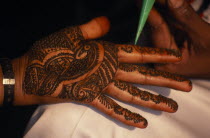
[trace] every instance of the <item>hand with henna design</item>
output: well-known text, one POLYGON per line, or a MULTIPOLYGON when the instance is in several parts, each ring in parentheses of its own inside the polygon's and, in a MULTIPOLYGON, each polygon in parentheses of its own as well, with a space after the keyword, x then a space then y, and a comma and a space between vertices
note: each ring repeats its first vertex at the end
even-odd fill
POLYGON ((38 104, 64 102, 69 102, 73 101, 90 105, 118 120, 129 125, 141 128, 145 128, 147 125, 147 120, 140 115, 122 107, 109 97, 113 97, 126 102, 168 112, 175 112, 178 107, 177 103, 173 100, 160 95, 155 95, 143 90, 141 90, 131 84, 132 83, 161 86, 168 87, 184 91, 190 91, 192 87, 190 81, 178 75, 147 68, 135 64, 142 63, 173 63, 181 60, 181 56, 178 51, 158 48, 147 48, 130 45, 115 44, 103 41, 95 41, 90 39, 97 38, 107 33, 109 29, 109 20, 105 17, 98 17, 83 25, 63 29, 44 38, 34 43, 33 47, 21 58, 14 60, 14 64, 17 82, 16 89, 19 93, 16 93, 15 104, 20 105, 38 104))
POLYGON ((180 62, 163 65, 156 66, 156 70, 157 69, 164 71, 168 71, 172 73, 177 73, 193 78, 199 78, 210 79, 210 59, 209 55, 210 51, 210 25, 201 18, 193 9, 187 2, 187 0, 158 0, 159 4, 157 8, 158 10, 154 9, 152 10, 148 19, 149 24, 153 27, 151 34, 153 41, 153 46, 160 48, 166 48, 180 50, 182 54, 182 59, 180 62), (161 9, 165 10, 161 12, 161 9))

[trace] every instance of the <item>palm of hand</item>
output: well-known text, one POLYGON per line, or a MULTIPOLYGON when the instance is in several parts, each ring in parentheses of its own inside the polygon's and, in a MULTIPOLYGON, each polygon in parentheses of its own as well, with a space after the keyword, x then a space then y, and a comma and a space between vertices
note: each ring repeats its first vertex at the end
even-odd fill
POLYGON ((25 88, 29 90, 31 94, 32 93, 39 95, 52 95, 60 83, 64 81, 67 81, 72 84, 81 81, 91 75, 95 71, 102 59, 103 54, 102 49, 103 47, 96 44, 90 42, 86 42, 86 44, 83 44, 82 41, 80 43, 76 42, 82 37, 79 28, 69 28, 68 32, 71 38, 69 39, 66 35, 64 31, 59 32, 51 35, 44 39, 35 43, 32 49, 29 58, 30 67, 29 65, 26 75, 30 75, 25 77, 26 78, 25 82, 25 88), (35 73, 37 75, 31 75, 35 73), (36 85, 38 87, 32 87, 36 85), (34 76, 36 77, 29 77, 34 76))
MULTIPOLYGON (((117 69, 118 61, 117 62, 116 48, 106 46, 105 41, 100 43, 104 43, 103 46, 99 43, 93 41, 84 43, 76 41, 83 37, 82 36, 81 31, 77 28, 71 28, 66 32, 60 32, 52 35, 36 43, 29 58, 31 63, 28 68, 26 73, 25 82, 25 90, 27 94, 44 95, 53 95, 56 89, 61 82, 66 81, 71 84, 64 85, 62 92, 61 92, 55 97, 64 98, 68 98, 74 101, 78 101, 84 103, 90 103, 97 97, 109 108, 113 107, 116 104, 111 100, 107 99, 102 96, 101 92, 113 79, 117 69), (70 34, 70 39, 65 36, 65 33, 70 34)), ((136 114, 132 117, 131 115, 132 113, 125 109, 125 115, 129 116, 137 123, 141 121, 145 121, 140 115, 136 114)), ((123 114, 123 110, 119 106, 118 113, 123 114)), ((117 111, 117 103, 115 109, 117 111)))
MULTIPOLYGON (((89 104, 119 120, 127 124, 139 127, 147 127, 147 121, 143 117, 136 113, 133 113, 127 109, 123 108, 114 101, 105 95, 105 93, 113 97, 115 97, 123 101, 130 101, 133 103, 146 106, 154 109, 167 111, 169 112, 173 112, 177 110, 177 103, 171 99, 158 95, 153 95, 148 92, 140 90, 126 82, 160 85, 186 90, 191 89, 189 85, 189 81, 179 76, 142 67, 130 64, 120 63, 131 56, 135 55, 142 58, 141 63, 152 61, 155 59, 145 58, 149 55, 156 56, 166 56, 166 59, 160 57, 159 61, 163 60, 168 61, 168 56, 171 57, 172 61, 177 59, 178 54, 172 50, 144 48, 138 48, 135 46, 127 45, 116 45, 111 43, 100 41, 93 41, 85 40, 79 27, 71 27, 53 34, 41 40, 36 42, 31 50, 28 54, 28 64, 25 75, 24 84, 24 90, 26 94, 32 94, 40 96, 49 96, 89 104), (128 79, 133 73, 140 76, 141 80, 137 81, 134 79, 128 79), (125 57, 120 60, 119 55, 125 55, 125 57), (162 85, 156 82, 162 80, 162 85), (184 83, 184 87, 178 86, 184 83)), ((128 62, 133 62, 133 58, 131 61, 128 62)))

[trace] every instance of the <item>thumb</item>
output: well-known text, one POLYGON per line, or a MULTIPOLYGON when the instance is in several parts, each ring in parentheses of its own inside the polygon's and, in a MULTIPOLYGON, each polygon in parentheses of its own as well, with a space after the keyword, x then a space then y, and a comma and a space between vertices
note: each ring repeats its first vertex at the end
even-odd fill
POLYGON ((153 8, 150 12, 148 19, 148 22, 152 28, 152 32, 151 34, 154 46, 160 48, 179 49, 178 48, 176 44, 175 45, 174 39, 171 34, 167 24, 165 21, 156 9, 153 8))
POLYGON ((183 29, 187 31, 187 32, 191 31, 195 32, 199 32, 201 29, 201 25, 202 27, 205 23, 195 11, 188 3, 186 0, 168 0, 168 4, 169 8, 174 16, 177 20, 179 22, 183 25, 183 29))
POLYGON ((95 18, 88 22, 84 24, 79 26, 82 32, 85 39, 93 39, 98 38, 104 35, 109 31, 110 27, 110 23, 107 17, 103 16, 95 18))

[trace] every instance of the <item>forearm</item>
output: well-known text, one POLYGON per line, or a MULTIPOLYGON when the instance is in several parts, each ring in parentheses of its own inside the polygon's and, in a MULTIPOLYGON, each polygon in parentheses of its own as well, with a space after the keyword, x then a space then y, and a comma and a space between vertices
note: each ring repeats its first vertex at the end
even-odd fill
POLYGON ((22 60, 20 59, 22 58, 16 58, 18 59, 14 59, 12 62, 14 72, 15 76, 15 83, 14 96, 14 100, 13 105, 24 105, 25 102, 27 102, 27 99, 25 98, 24 97, 22 86, 23 78, 23 73, 24 65, 22 60))

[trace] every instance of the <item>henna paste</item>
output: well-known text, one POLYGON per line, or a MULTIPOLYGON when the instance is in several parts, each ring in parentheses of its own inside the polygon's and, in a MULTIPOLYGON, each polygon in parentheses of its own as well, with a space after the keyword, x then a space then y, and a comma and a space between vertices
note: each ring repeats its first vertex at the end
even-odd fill
POLYGON ((142 54, 151 54, 149 55, 153 54, 153 55, 157 54, 161 54, 161 55, 163 54, 177 56, 175 57, 181 58, 181 53, 179 51, 171 49, 161 48, 155 48, 143 47, 128 45, 120 45, 118 48, 118 49, 123 51, 127 53, 134 53, 132 52, 136 51, 142 54))
POLYGON ((120 106, 115 102, 111 99, 103 95, 100 95, 98 98, 99 102, 103 104, 107 109, 112 109, 116 114, 124 116, 125 120, 128 120, 133 122, 134 123, 138 123, 143 122, 143 125, 146 126, 147 126, 147 121, 140 115, 136 113, 133 113, 127 109, 124 108, 120 106))
POLYGON ((177 103, 173 100, 169 98, 167 98, 161 95, 155 95, 150 93, 146 91, 143 91, 134 86, 131 85, 125 82, 119 81, 114 81, 114 85, 119 89, 125 91, 129 93, 133 96, 138 97, 142 100, 145 101, 151 101, 155 103, 156 104, 164 103, 169 107, 175 111, 179 108, 178 107, 177 103))
POLYGON ((172 74, 168 72, 165 72, 157 70, 150 68, 149 68, 142 66, 130 64, 120 64, 119 66, 119 70, 120 69, 126 72, 132 72, 137 71, 141 74, 145 75, 156 76, 156 77, 159 76, 166 78, 167 78, 177 81, 181 82, 185 81, 189 81, 189 84, 192 82, 188 80, 183 77, 183 76, 175 74, 172 74))

